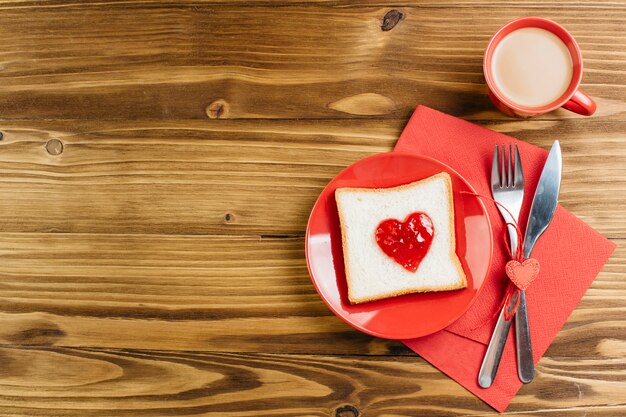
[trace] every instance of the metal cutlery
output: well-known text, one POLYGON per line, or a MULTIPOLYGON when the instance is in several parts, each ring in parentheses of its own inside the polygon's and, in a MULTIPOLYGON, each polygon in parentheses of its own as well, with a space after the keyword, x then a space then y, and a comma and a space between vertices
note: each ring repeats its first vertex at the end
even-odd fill
MULTIPOLYGON (((501 145, 501 152, 496 144, 492 165, 491 176, 491 189, 494 200, 499 203, 498 208, 503 218, 506 223, 517 223, 524 195, 524 179, 521 160, 516 144, 513 157, 513 148, 510 144, 507 158, 505 145, 501 145)), ((505 310, 510 311, 518 299, 513 298, 509 304, 504 306, 501 311, 481 367, 478 380, 480 386, 484 388, 490 387, 494 381, 511 324, 513 319, 505 320, 505 310)), ((510 226, 508 232, 511 252, 516 253, 518 242, 518 236, 514 227, 510 226)))
MULTIPOLYGON (((541 174, 531 207, 524 240, 524 259, 529 258, 536 242, 550 224, 556 210, 560 188, 562 168, 562 159, 560 145, 557 139, 553 144, 541 174)), ((490 387, 494 381, 511 324, 512 318, 506 321, 504 311, 510 312, 518 300, 513 296, 508 305, 504 306, 499 316, 482 365, 479 374, 478 384, 484 388, 490 387)), ((534 364, 526 306, 525 291, 519 291, 519 305, 515 314, 516 330, 516 352, 519 378, 522 382, 527 383, 531 382, 534 376, 534 364)), ((505 182, 501 178, 505 163, 503 156, 501 165, 497 146, 492 167, 491 183, 494 200, 505 206, 515 216, 519 217, 519 210, 515 204, 513 190, 507 188, 508 192, 502 192, 505 182)), ((516 252, 517 234, 509 230, 512 254, 516 252)), ((510 187, 511 157, 509 152, 506 186, 510 187)), ((511 217, 502 207, 498 207, 506 223, 510 222, 511 217)), ((516 148, 516 166, 518 161, 519 154, 516 148)), ((523 178, 520 161, 520 174, 523 178)))

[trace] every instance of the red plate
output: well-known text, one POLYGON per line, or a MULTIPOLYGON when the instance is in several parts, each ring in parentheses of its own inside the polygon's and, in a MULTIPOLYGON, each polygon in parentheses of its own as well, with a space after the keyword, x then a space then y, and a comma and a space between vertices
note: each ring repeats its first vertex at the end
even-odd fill
POLYGON ((326 186, 314 206, 308 223, 305 244, 308 269, 318 293, 333 312, 349 324, 359 330, 374 336, 391 339, 408 339, 427 335, 443 329, 460 317, 471 305, 477 296, 486 276, 492 256, 492 239, 491 226, 483 204, 478 197, 459 193, 463 191, 475 192, 469 183, 451 168, 431 158, 415 155, 392 152, 372 156, 359 161, 345 169, 326 186), (419 180, 441 172, 448 172, 452 179, 455 214, 456 250, 468 280, 468 287, 462 290, 406 295, 352 306, 348 300, 343 258, 340 226, 334 193, 337 188, 346 187, 387 188, 419 180))

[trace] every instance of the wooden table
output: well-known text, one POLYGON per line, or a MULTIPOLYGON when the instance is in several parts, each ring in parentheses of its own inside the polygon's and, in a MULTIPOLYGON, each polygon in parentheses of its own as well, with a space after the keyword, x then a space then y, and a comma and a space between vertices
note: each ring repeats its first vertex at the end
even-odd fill
POLYGON ((380 0, 299 2, 286 0, 140 1, 106 0, 77 2, 0 0, 0 130, 3 135, 0 145, 0 416, 486 416, 494 411, 398 342, 375 339, 351 329, 326 308, 310 282, 304 259, 303 236, 309 211, 324 185, 343 168, 362 157, 391 150, 414 107, 421 103, 546 148, 557 137, 564 149, 563 205, 618 244, 617 250, 537 367, 537 380, 522 389, 507 411, 509 416, 626 416, 626 107, 626 1, 502 1, 472 0, 384 2, 380 0), (526 121, 510 119, 495 111, 487 98, 481 70, 483 48, 492 33, 509 19, 528 14, 557 19, 573 33, 582 47, 586 69, 583 86, 599 103, 598 115, 585 119, 562 110, 526 121))

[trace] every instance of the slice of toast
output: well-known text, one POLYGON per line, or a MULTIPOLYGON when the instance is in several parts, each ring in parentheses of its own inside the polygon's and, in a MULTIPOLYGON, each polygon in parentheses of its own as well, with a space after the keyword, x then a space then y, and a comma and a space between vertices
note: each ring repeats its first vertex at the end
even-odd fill
POLYGON ((456 247, 452 185, 449 173, 440 173, 422 180, 397 187, 382 189, 348 188, 338 188, 335 193, 341 225, 344 260, 350 303, 355 304, 417 292, 444 291, 465 288, 467 283, 465 274, 455 251, 456 247), (377 242, 376 235, 378 226, 387 219, 396 219, 402 222, 411 214, 416 212, 425 213, 431 219, 434 230, 430 247, 414 272, 408 270, 383 251, 377 242))

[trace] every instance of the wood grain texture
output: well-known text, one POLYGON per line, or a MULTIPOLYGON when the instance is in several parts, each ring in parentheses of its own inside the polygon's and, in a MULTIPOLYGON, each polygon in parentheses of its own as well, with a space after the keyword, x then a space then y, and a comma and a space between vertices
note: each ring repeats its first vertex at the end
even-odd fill
POLYGON ((505 415, 548 417, 626 417, 626 222, 622 213, 626 202, 626 78, 625 1, 432 0, 391 3, 380 0, 257 0, 136 1, 122 0, 61 1, 0 0, 0 282, 0 416, 29 416, 330 416, 334 417, 487 416, 496 414, 486 405, 398 342, 377 339, 357 332, 330 313, 313 288, 305 265, 303 236, 309 211, 323 186, 343 168, 362 157, 391 150, 415 105, 422 103, 545 148, 558 137, 565 153, 561 204, 619 244, 617 250, 538 365, 536 382, 523 387, 505 415), (508 20, 523 15, 541 15, 562 22, 580 42, 585 60, 584 89, 598 100, 599 114, 587 119, 562 110, 527 121, 509 119, 494 110, 487 97, 482 76, 482 53, 491 33, 508 20))
MULTIPOLYGON (((486 94, 482 72, 482 53, 492 33, 507 21, 520 16, 537 14, 560 21, 573 33, 584 51, 585 67, 584 89, 599 101, 598 117, 615 118, 625 113, 626 71, 623 64, 626 45, 622 30, 626 21, 626 6, 622 3, 599 3, 597 8, 581 2, 547 8, 532 2, 509 8, 505 3, 484 2, 490 9, 488 13, 475 8, 477 1, 464 3, 464 7, 423 7, 418 3, 401 7, 404 18, 389 32, 380 28, 389 7, 331 7, 308 5, 270 7, 194 2, 43 2, 3 2, 0 35, 4 41, 0 63, 0 118, 161 119, 205 119, 219 101, 228 103, 228 111, 220 113, 220 118, 298 118, 407 117, 416 103, 424 103, 448 113, 474 119, 505 118, 492 108, 486 94)), ((543 116, 547 119, 578 118, 565 110, 543 116)))
MULTIPOLYGON (((63 0, 1 0, 0 5, 4 10, 15 9, 61 9, 90 6, 94 7, 140 5, 144 7, 155 7, 176 6, 182 9, 204 6, 244 5, 250 7, 283 6, 300 6, 310 4, 323 6, 349 8, 347 7, 360 8, 367 6, 376 6, 391 7, 389 3, 383 0, 361 0, 357 1, 341 0, 256 0, 252 2, 244 0, 187 0, 183 1, 143 0, 84 0, 79 3, 63 0)), ((398 3, 393 3, 397 6, 410 6, 424 8, 460 8, 464 7, 481 8, 492 8, 498 6, 519 7, 529 7, 541 9, 553 9, 565 6, 574 10, 579 10, 584 8, 609 10, 626 8, 626 0, 620 0, 609 1, 603 0, 596 0, 589 2, 566 0, 552 0, 540 2, 536 0, 518 0, 514 2, 474 0, 405 0, 398 3)))
MULTIPOLYGON (((3 233, 0 237, 0 251, 2 255, 0 293, 0 343, 6 344, 121 348, 199 351, 382 355, 405 354, 409 351, 396 342, 387 342, 358 333, 331 313, 318 296, 309 278, 303 254, 303 238, 262 239, 249 237, 134 235, 15 234, 3 233)), ((626 308, 626 287, 622 279, 626 271, 626 241, 621 241, 609 264, 597 278, 549 350, 549 355, 571 357, 626 358, 626 308)))
MULTIPOLYGON (((407 120, 361 120, 349 122, 329 121, 220 121, 216 123, 199 121, 145 122, 105 121, 3 121, 4 138, 0 143, 0 207, 3 231, 14 232, 218 234, 303 235, 312 206, 324 186, 343 168, 363 157, 392 149, 407 120), (62 153, 54 155, 46 148, 50 141, 61 141, 62 153)), ((558 121, 482 121, 485 126, 548 149, 554 138, 561 138, 564 152, 564 170, 561 203, 599 231, 610 237, 626 238, 622 217, 615 211, 626 204, 626 123, 586 119, 558 121)))
MULTIPOLYGON (((0 411, 27 416, 52 415, 75 416, 189 416, 193 415, 212 416, 321 416, 336 415, 333 411, 350 404, 364 415, 398 416, 432 415, 445 416, 466 416, 488 412, 488 406, 418 357, 391 358, 379 357, 342 357, 303 355, 201 353, 95 349, 41 348, 24 349, 0 348, 4 371, 0 379, 0 411), (21 384, 26 375, 31 384, 21 384)), ((621 402, 626 394, 626 363, 590 359, 581 361, 564 358, 546 358, 538 368, 534 389, 523 388, 510 407, 511 412, 549 408, 557 397, 562 409, 584 406, 613 406, 606 410, 622 413, 626 408, 613 405, 621 402)))

